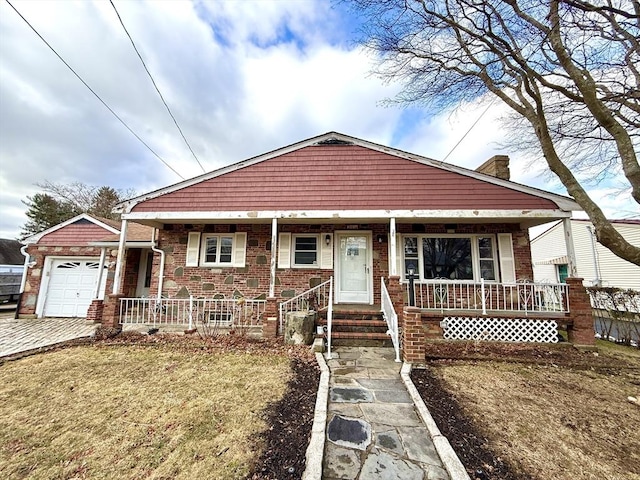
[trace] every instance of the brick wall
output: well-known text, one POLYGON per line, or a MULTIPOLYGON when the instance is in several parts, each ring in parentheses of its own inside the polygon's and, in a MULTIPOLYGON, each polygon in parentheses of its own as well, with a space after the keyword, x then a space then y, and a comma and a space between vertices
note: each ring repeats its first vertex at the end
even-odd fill
MULTIPOLYGON (((245 225, 239 224, 235 226, 225 225, 175 225, 170 229, 160 231, 159 247, 166 252, 165 275, 163 293, 169 297, 193 295, 197 297, 232 296, 237 293, 250 298, 265 297, 269 292, 271 253, 271 224, 245 225), (228 233, 232 231, 247 233, 246 267, 186 267, 186 255, 188 232, 193 231, 215 233, 228 233)), ((285 269, 278 268, 276 272, 275 296, 280 299, 293 297, 330 278, 334 273, 334 269, 306 268, 297 268, 285 269)), ((380 303, 380 277, 388 275, 388 224, 383 224, 359 225, 359 229, 371 231, 373 236, 373 259, 374 303, 380 303), (378 242, 378 235, 382 241, 378 242)), ((319 234, 322 242, 323 235, 345 229, 345 225, 278 225, 278 233, 288 232, 296 234, 319 234)), ((157 292, 160 256, 155 254, 151 290, 152 295, 157 292)))
POLYGON ((401 335, 402 357, 403 361, 410 363, 417 363, 421 364, 425 362, 426 349, 425 338, 425 332, 422 321, 420 308, 414 307, 404 307, 400 318, 401 324, 401 335))
MULTIPOLYGON (((172 297, 193 295, 197 297, 228 297, 239 294, 251 298, 265 298, 269 291, 271 252, 271 224, 239 225, 174 225, 160 232, 159 245, 166 253, 165 276, 162 294, 172 297), (215 233, 247 232, 246 267, 185 267, 188 233, 191 231, 215 233)), ((512 233, 516 260, 516 278, 532 278, 532 270, 528 232, 515 224, 496 224, 490 225, 458 224, 455 233, 466 234, 479 234, 512 233)), ((279 299, 295 296, 324 281, 334 274, 334 269, 277 269, 276 275, 275 296, 279 299)), ((389 256, 388 223, 375 224, 358 224, 354 231, 367 231, 372 232, 374 304, 380 304, 380 278, 389 276, 389 256)), ((337 230, 348 231, 351 226, 326 224, 310 225, 293 225, 279 224, 278 232, 319 234, 322 240, 324 234, 333 233, 337 230)), ((423 225, 397 224, 398 233, 447 233, 443 224, 427 224, 423 225)), ((154 255, 153 277, 150 292, 151 296, 157 292, 160 255, 154 255)), ((137 269, 131 278, 137 278, 138 259, 130 261, 126 269, 137 269)), ((133 280, 130 287, 135 291, 133 280)))

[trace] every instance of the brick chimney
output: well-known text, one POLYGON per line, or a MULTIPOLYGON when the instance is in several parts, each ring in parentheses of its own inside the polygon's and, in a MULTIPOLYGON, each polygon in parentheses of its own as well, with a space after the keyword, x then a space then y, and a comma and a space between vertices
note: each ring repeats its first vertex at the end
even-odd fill
POLYGON ((495 155, 485 162, 482 165, 475 169, 475 171, 493 176, 502 179, 506 180, 510 180, 509 160, 509 156, 505 155, 495 155))

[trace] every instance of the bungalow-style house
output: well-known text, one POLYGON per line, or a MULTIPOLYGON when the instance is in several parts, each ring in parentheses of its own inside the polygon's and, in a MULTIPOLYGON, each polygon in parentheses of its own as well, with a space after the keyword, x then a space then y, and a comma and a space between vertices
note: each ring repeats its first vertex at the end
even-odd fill
MULTIPOLYGON (((401 343, 405 359, 419 358, 424 336, 512 340, 555 341, 557 324, 566 325, 578 343, 593 343, 593 329, 583 307, 574 316, 569 309, 589 301, 584 291, 574 285, 534 284, 528 228, 555 220, 567 223, 578 205, 569 198, 509 181, 508 156, 495 156, 473 171, 335 132, 317 136, 126 201, 115 208, 122 216, 115 264, 105 300, 96 295, 89 316, 111 327, 132 323, 161 324, 171 323, 193 327, 199 323, 260 328, 264 336, 280 335, 287 312, 312 309, 322 312, 328 344, 341 338, 364 341, 390 333, 396 347, 401 343), (141 284, 130 272, 143 272, 137 245, 131 244, 129 230, 142 225, 152 229, 148 246, 154 245, 148 297, 133 286, 141 284), (375 327, 382 323, 382 332, 357 332, 359 326, 375 327)), ((107 243, 91 242, 98 250, 107 243)))
MULTIPOLYGON (((607 248, 599 243, 595 237, 593 225, 589 220, 579 219, 572 219, 570 223, 571 233, 575 255, 577 276, 584 279, 585 286, 598 286, 640 290, 640 267, 616 256, 607 248)), ((545 231, 531 240, 534 280, 538 282, 563 282, 568 275, 568 260, 564 229, 561 223, 556 222, 545 231)), ((640 246, 640 220, 627 219, 629 220, 611 220, 613 227, 626 239, 633 245, 640 246)))
MULTIPOLYGON (((22 296, 17 314, 22 318, 35 317, 86 317, 93 300, 103 300, 106 292, 110 292, 113 285, 113 274, 120 236, 120 222, 85 214, 81 214, 24 240, 29 258, 22 296)), ((126 245, 129 251, 126 291, 128 295, 142 297, 148 295, 151 275, 152 229, 142 225, 132 225, 127 234, 126 245)))

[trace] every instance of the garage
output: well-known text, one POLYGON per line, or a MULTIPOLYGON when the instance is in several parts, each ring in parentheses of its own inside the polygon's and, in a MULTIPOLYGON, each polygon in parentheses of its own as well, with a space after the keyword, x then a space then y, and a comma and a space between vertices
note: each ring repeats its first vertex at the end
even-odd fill
MULTIPOLYGON (((99 259, 66 258, 53 260, 50 266, 48 283, 46 287, 45 303, 42 316, 49 317, 85 317, 88 309, 94 297, 99 275, 99 259)), ((103 298, 106 284, 106 267, 102 279, 102 284, 100 290, 99 298, 103 298)))

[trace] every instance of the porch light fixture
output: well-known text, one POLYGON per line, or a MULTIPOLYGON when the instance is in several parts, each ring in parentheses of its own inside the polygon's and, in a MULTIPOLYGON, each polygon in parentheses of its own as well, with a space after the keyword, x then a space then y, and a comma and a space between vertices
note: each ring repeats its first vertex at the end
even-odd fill
POLYGON ((378 243, 383 243, 385 240, 385 236, 383 235, 378 235, 377 238, 378 243))
POLYGON ((330 245, 331 241, 331 236, 330 234, 326 234, 325 239, 325 243, 328 247, 330 245))

